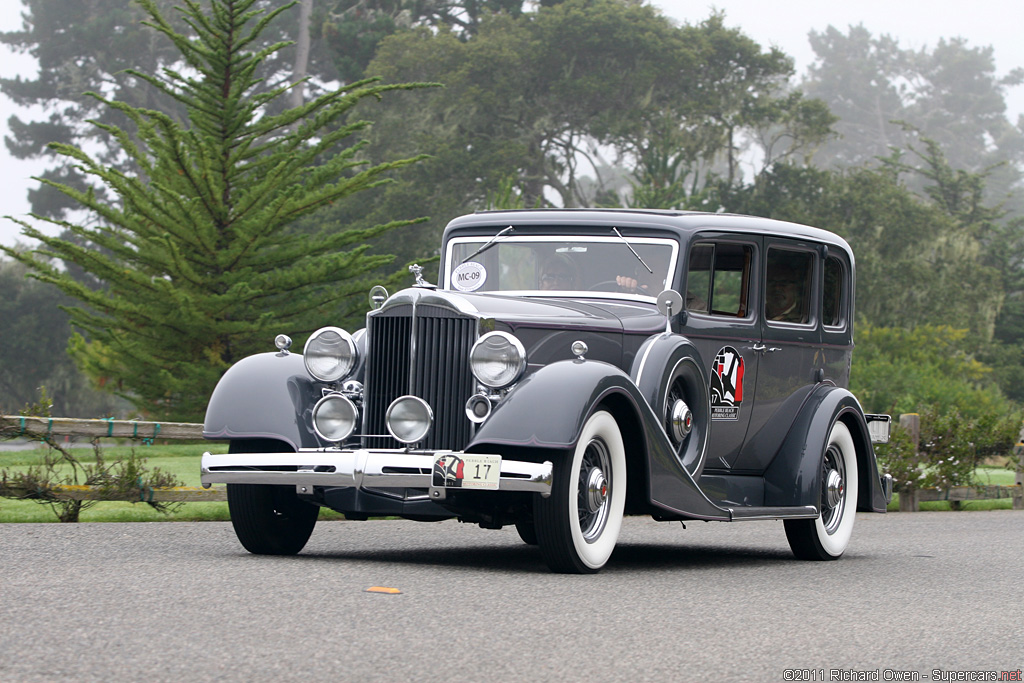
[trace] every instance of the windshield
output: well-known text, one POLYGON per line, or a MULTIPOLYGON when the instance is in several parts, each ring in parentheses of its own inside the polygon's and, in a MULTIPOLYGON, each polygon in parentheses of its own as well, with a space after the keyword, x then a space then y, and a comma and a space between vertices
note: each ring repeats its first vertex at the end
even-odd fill
POLYGON ((470 292, 511 292, 528 294, 571 295, 602 293, 606 295, 655 296, 671 285, 670 273, 675 271, 677 242, 667 239, 626 237, 627 242, 618 237, 578 236, 521 236, 510 235, 500 237, 485 250, 473 255, 491 240, 492 236, 453 238, 448 245, 444 285, 447 289, 470 292))

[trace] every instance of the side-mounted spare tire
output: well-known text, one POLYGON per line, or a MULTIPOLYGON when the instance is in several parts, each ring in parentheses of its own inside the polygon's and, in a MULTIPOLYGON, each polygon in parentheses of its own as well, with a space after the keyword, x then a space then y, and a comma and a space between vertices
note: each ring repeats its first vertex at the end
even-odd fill
POLYGON ((711 411, 707 373, 703 360, 695 346, 685 338, 677 335, 658 335, 647 340, 638 352, 630 373, 651 408, 660 419, 676 452, 680 463, 695 480, 700 478, 704 465, 710 431, 711 411))
MULTIPOLYGON (((237 537, 246 550, 254 554, 277 555, 294 555, 302 550, 312 533, 319 513, 319 507, 299 499, 293 486, 242 484, 227 484, 227 496, 231 522, 237 537)), ((266 440, 237 440, 231 442, 229 449, 230 453, 270 453, 292 450, 282 442, 266 440)))

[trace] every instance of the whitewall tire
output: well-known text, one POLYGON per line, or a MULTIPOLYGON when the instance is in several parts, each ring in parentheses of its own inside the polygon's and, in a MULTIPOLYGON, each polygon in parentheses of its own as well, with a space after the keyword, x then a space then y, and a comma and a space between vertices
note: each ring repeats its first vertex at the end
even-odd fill
POLYGON ((588 418, 573 451, 558 459, 555 465, 552 494, 547 498, 537 496, 535 500, 535 525, 538 544, 551 570, 562 573, 594 573, 604 566, 614 550, 622 524, 626 492, 626 470, 625 451, 620 429, 614 417, 609 412, 597 411, 588 418))
POLYGON ((858 468, 855 444, 848 427, 842 421, 836 421, 832 428, 822 457, 820 493, 820 514, 816 520, 785 520, 787 538, 794 553, 798 558, 808 560, 837 560, 848 547, 854 525, 859 489, 858 468))

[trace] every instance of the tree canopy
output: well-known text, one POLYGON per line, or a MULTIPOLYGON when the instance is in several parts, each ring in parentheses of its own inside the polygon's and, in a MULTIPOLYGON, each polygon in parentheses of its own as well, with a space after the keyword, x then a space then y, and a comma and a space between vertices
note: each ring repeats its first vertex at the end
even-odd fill
POLYGON ((1024 165, 1024 124, 1008 120, 1005 96, 1007 89, 1024 84, 1024 67, 1016 67, 1004 76, 997 76, 992 47, 971 47, 964 39, 940 39, 934 48, 915 50, 901 48, 897 40, 889 36, 874 36, 862 25, 850 27, 846 34, 832 27, 809 35, 816 57, 803 84, 809 95, 822 99, 839 119, 835 127, 839 135, 820 150, 815 163, 821 166, 854 167, 872 163, 914 143, 916 131, 939 144, 953 167, 974 173, 989 172, 987 201, 994 203, 1005 202, 1009 193, 1016 193, 1011 205, 1016 212, 1024 211, 1024 188, 1021 184, 1024 165))
POLYGON ((390 81, 437 81, 446 87, 390 102, 373 133, 373 149, 386 156, 422 151, 431 154, 430 162, 411 170, 379 196, 376 206, 431 206, 429 230, 408 235, 407 247, 425 253, 436 246, 442 225, 453 216, 480 208, 511 179, 526 205, 580 206, 629 203, 632 193, 658 198, 657 209, 699 205, 703 190, 721 178, 740 183, 739 157, 747 147, 759 147, 765 160, 791 159, 798 164, 829 134, 832 117, 823 105, 787 88, 793 61, 777 49, 765 50, 738 30, 727 28, 718 13, 697 25, 676 26, 650 5, 612 0, 569 0, 531 12, 496 14, 486 17, 472 35, 424 28, 396 33, 383 40, 367 71, 390 81))

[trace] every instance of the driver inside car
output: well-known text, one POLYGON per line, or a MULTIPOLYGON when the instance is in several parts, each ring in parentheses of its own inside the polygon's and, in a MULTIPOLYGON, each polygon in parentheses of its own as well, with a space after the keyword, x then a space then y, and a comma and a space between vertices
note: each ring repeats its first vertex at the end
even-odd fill
POLYGON ((575 263, 570 256, 555 254, 546 260, 541 268, 538 288, 542 290, 571 290, 578 289, 578 271, 575 263))
POLYGON ((651 255, 644 256, 643 263, 637 262, 632 275, 617 275, 614 280, 622 292, 647 294, 655 296, 666 288, 666 274, 668 266, 668 255, 660 250, 651 255))

